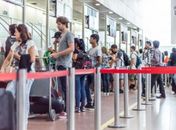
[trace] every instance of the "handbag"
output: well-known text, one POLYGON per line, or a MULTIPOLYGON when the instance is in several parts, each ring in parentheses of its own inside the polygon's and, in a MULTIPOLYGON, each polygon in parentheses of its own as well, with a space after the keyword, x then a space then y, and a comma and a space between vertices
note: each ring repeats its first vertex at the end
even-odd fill
POLYGON ((12 55, 9 61, 9 62, 5 67, 1 68, 1 72, 4 73, 11 73, 15 71, 15 69, 16 68, 12 67, 12 63, 14 55, 14 52, 12 52, 12 55))

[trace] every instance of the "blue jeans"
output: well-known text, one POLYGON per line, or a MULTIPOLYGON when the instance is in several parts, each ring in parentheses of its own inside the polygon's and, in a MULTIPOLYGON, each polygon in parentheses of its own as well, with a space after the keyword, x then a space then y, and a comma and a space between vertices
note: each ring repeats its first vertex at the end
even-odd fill
MULTIPOLYGON (((66 77, 59 77, 58 80, 60 80, 61 87, 62 91, 62 96, 64 100, 65 104, 65 112, 66 110, 66 104, 67 106, 66 99, 67 101, 66 97, 66 93, 67 81, 66 77)), ((60 65, 58 67, 57 65, 57 70, 66 70, 66 68, 64 66, 60 65)), ((59 84, 58 85, 59 87, 59 84)))
POLYGON ((87 102, 87 104, 91 104, 92 102, 92 100, 90 90, 90 86, 92 82, 94 85, 94 76, 92 73, 91 75, 87 75, 87 78, 85 82, 85 87, 87 102))
POLYGON ((102 80, 103 92, 107 92, 108 94, 109 90, 109 74, 102 74, 101 76, 102 80))
POLYGON ((75 91, 76 103, 76 107, 78 108, 86 106, 85 105, 85 94, 86 96, 85 91, 85 75, 79 75, 75 76, 75 91), (80 103, 81 101, 81 105, 80 107, 80 103))

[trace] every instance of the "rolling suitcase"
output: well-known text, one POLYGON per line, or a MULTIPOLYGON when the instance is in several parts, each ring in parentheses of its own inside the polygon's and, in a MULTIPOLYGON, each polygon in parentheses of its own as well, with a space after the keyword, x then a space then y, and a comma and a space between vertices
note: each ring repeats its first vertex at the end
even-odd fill
POLYGON ((10 94, 12 93, 4 90, 5 89, 0 89, 0 106, 1 104, 0 109, 0 130, 16 130, 16 123, 15 120, 16 122, 15 118, 16 120, 15 107, 15 100, 12 94, 10 94))

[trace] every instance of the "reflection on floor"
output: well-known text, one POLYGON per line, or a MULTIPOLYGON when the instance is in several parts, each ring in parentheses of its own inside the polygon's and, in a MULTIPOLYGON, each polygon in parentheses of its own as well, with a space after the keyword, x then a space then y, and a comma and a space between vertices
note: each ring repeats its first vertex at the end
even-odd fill
MULTIPOLYGON (((144 106, 143 105, 144 109, 146 106, 146 111, 142 111, 138 112, 134 111, 131 110, 130 112, 134 117, 135 118, 127 119, 120 119, 121 124, 125 124, 126 128, 123 128, 123 130, 176 130, 176 122, 175 124, 176 118, 176 97, 175 95, 171 95, 169 91, 167 94, 167 98, 165 99, 157 99, 156 101, 152 102, 152 105, 144 106)), ((28 130, 40 130, 38 129, 45 130, 58 130, 58 129, 62 130, 66 130, 66 126, 67 120, 65 119, 59 119, 53 122, 49 121, 47 121, 45 114, 44 116, 40 116, 36 118, 32 119, 30 119, 29 124, 28 130)), ((94 130, 94 110, 88 110, 85 112, 76 114, 76 129, 74 130, 94 130)), ((113 94, 109 95, 111 96, 102 96, 102 125, 112 118, 113 116, 113 94)), ((135 103, 136 101, 136 92, 132 91, 134 92, 130 92, 129 99, 130 104, 129 106, 135 103)), ((123 95, 120 95, 120 102, 121 100, 120 107, 120 111, 123 111, 123 95)), ((110 130, 113 128, 106 128, 103 130, 110 130)), ((120 130, 118 129, 112 129, 115 130, 120 130)))

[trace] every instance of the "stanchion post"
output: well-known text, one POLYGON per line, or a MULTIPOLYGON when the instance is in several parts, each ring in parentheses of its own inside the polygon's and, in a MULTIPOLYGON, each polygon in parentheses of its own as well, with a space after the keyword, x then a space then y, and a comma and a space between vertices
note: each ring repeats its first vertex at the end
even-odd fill
POLYGON ((96 72, 94 76, 95 91, 95 119, 94 117, 95 121, 95 130, 100 130, 101 128, 101 79, 100 68, 96 68, 96 72))
POLYGON ((68 96, 69 100, 69 106, 67 106, 68 108, 68 117, 67 126, 67 130, 75 130, 75 69, 73 68, 69 68, 69 80, 68 78, 69 82, 69 86, 68 84, 69 92, 68 90, 69 98, 68 96))
POLYGON ((151 86, 151 74, 149 74, 149 87, 151 91, 149 91, 149 95, 150 95, 149 97, 149 101, 155 101, 156 100, 155 96, 154 87, 151 86), (152 88, 154 89, 151 89, 152 88))
MULTIPOLYGON (((142 74, 140 74, 142 73, 138 74, 138 83, 137 87, 138 85, 137 99, 137 108, 132 110, 138 111, 142 111, 146 109, 142 109, 141 106, 141 96, 142 82, 142 74)), ((141 70, 141 66, 139 69, 141 70)))
MULTIPOLYGON (((115 74, 114 75, 114 91, 115 89, 114 98, 114 125, 107 126, 110 128, 124 128, 125 126, 124 125, 120 125, 119 121, 120 123, 119 116, 119 74, 117 73, 115 74)), ((118 69, 120 68, 115 68, 118 69)))
POLYGON ((28 117, 25 117, 25 113, 26 113, 25 109, 26 101, 25 94, 26 96, 26 87, 27 73, 26 69, 23 69, 19 70, 17 78, 18 78, 17 80, 16 93, 17 113, 17 130, 26 130, 27 126, 27 122, 26 121, 28 120, 24 119, 28 117))
POLYGON ((124 95, 124 115, 120 117, 123 118, 133 118, 133 116, 129 114, 129 93, 128 95, 129 91, 128 78, 128 74, 125 74, 125 82, 124 95))
POLYGON ((142 105, 151 105, 151 103, 149 103, 149 86, 150 88, 149 83, 149 74, 146 74, 146 81, 145 94, 145 103, 142 103, 142 105))

